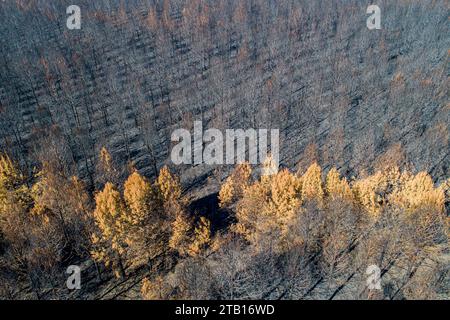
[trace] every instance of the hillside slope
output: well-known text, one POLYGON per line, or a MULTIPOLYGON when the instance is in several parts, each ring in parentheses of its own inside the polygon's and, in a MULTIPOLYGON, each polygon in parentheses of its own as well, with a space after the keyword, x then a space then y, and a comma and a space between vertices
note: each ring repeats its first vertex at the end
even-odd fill
MULTIPOLYGON (((280 128, 281 164, 291 168, 317 159, 325 168, 335 162, 347 176, 370 170, 388 160, 400 164, 410 163, 417 170, 428 170, 436 180, 449 173, 448 47, 448 4, 444 1, 382 1, 382 30, 367 30, 365 7, 360 1, 293 1, 254 1, 242 4, 224 0, 217 5, 196 1, 146 2, 132 1, 108 5, 104 2, 79 1, 82 8, 82 30, 66 29, 65 2, 7 2, 0 3, 1 28, 0 121, 0 147, 17 159, 29 170, 44 157, 59 157, 68 170, 93 182, 99 149, 105 145, 122 167, 130 160, 146 175, 153 176, 164 163, 170 163, 171 133, 178 128, 192 129, 193 121, 203 121, 204 128, 280 128), (300 156, 306 152, 312 158, 305 160, 300 156), (41 148, 51 145, 52 151, 41 148)), ((213 168, 206 166, 178 166, 174 168, 181 175, 187 187, 210 175, 213 168)))

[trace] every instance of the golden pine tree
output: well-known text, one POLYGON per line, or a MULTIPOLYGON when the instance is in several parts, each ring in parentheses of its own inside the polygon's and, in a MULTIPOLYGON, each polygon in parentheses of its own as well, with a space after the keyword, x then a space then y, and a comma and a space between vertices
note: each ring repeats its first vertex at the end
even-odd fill
POLYGON ((233 202, 234 193, 234 183, 232 177, 228 177, 223 184, 220 189, 219 194, 219 205, 222 209, 223 208, 227 206, 233 202))
POLYGON ((164 166, 160 171, 159 175, 157 179, 156 184, 165 202, 174 201, 178 201, 181 197, 181 186, 178 177, 172 174, 167 166, 164 166))
POLYGON ((286 169, 273 177, 270 186, 270 194, 271 196, 265 209, 284 223, 292 218, 295 214, 295 212, 301 203, 302 180, 292 174, 286 169))
POLYGON ((423 207, 436 210, 438 212, 444 212, 445 194, 443 189, 435 187, 431 177, 427 172, 419 172, 418 174, 405 181, 402 187, 399 188, 388 197, 390 201, 404 208, 409 212, 423 207))
POLYGON ((128 178, 124 185, 124 198, 127 209, 122 219, 125 237, 125 241, 128 246, 127 252, 133 265, 141 265, 146 263, 155 255, 162 253, 167 245, 168 237, 168 224, 164 219, 161 199, 157 196, 156 191, 150 182, 135 170, 128 178))
POLYGON ((13 257, 17 253, 20 258, 15 260, 19 261, 26 258, 22 257, 26 254, 25 248, 28 244, 30 222, 31 218, 28 211, 32 204, 32 201, 28 187, 25 184, 23 176, 18 169, 7 155, 0 155, 0 236, 1 240, 8 240, 14 249, 13 257))
POLYGON ((181 185, 178 177, 170 172, 167 166, 164 166, 160 171, 159 175, 155 183, 155 188, 157 192, 157 197, 162 203, 161 207, 164 209, 164 215, 168 221, 174 221, 180 211, 183 211, 184 203, 181 197, 181 185))
POLYGON ((379 215, 390 194, 396 194, 403 189, 405 182, 411 179, 411 174, 407 172, 401 173, 398 167, 389 167, 384 171, 379 171, 372 175, 355 181, 352 186, 352 191, 356 200, 368 211, 373 218, 377 218, 379 215))
POLYGON ((301 179, 291 173, 287 170, 283 170, 266 181, 259 181, 245 189, 242 199, 238 203, 236 215, 238 222, 234 230, 244 235, 246 239, 254 243, 258 242, 258 237, 265 234, 276 232, 280 237, 280 242, 284 241, 284 237, 287 236, 289 223, 294 219, 301 204, 301 179))
POLYGON ((242 197, 244 191, 250 183, 251 172, 252 173, 250 164, 246 162, 242 163, 243 164, 238 164, 230 176, 226 180, 222 186, 219 192, 219 204, 222 208, 233 203, 237 200, 242 197))
POLYGON ((6 155, 0 155, 0 213, 9 211, 5 206, 12 205, 11 201, 16 205, 26 208, 30 206, 31 201, 30 192, 25 182, 25 178, 18 168, 14 165, 13 161, 6 155))
POLYGON ((327 196, 334 198, 339 197, 348 199, 352 199, 352 192, 350 186, 345 178, 341 179, 339 173, 336 168, 332 168, 328 173, 326 179, 326 190, 327 196))
POLYGON ((127 179, 124 185, 124 200, 129 209, 130 213, 126 218, 130 224, 137 225, 143 222, 152 214, 156 213, 157 207, 155 190, 153 188, 150 182, 136 171, 134 171, 127 179))
POLYGON ((125 240, 124 231, 125 231, 123 218, 126 214, 125 212, 126 208, 120 193, 113 184, 108 182, 102 191, 97 194, 95 198, 96 203, 96 207, 93 215, 97 226, 99 230, 99 234, 92 234, 92 241, 95 247, 91 254, 96 261, 102 262, 107 266, 112 265, 118 275, 124 277, 123 258, 125 251, 125 240))
POLYGON ((242 198, 237 204, 237 209, 236 213, 237 223, 231 228, 236 232, 242 235, 250 241, 252 236, 256 228, 256 224, 260 217, 260 216, 266 212, 261 210, 267 203, 270 198, 270 186, 259 181, 257 181, 244 190, 242 198))
POLYGON ((387 177, 383 173, 379 171, 373 175, 359 180, 355 181, 352 186, 352 190, 356 198, 361 205, 366 208, 373 217, 377 217, 382 207, 383 200, 381 195, 382 191, 387 188, 387 177))
POLYGON ((16 189, 22 185, 24 180, 23 176, 13 163, 9 156, 5 155, 0 155, 0 187, 6 189, 11 190, 16 189))
POLYGON ((191 241, 192 235, 192 223, 191 219, 187 216, 185 212, 181 211, 176 215, 176 219, 172 223, 172 234, 169 241, 169 247, 172 249, 177 251, 181 256, 185 256, 189 254, 189 246, 191 241))
POLYGON ((317 163, 313 163, 307 170, 302 177, 302 197, 303 201, 315 199, 319 201, 323 199, 324 192, 322 187, 321 168, 317 163))
POLYGON ((194 234, 194 239, 192 243, 189 248, 189 252, 191 256, 196 256, 200 254, 211 244, 211 237, 210 228, 211 230, 210 222, 208 219, 202 216, 199 221, 198 225, 195 227, 194 234))

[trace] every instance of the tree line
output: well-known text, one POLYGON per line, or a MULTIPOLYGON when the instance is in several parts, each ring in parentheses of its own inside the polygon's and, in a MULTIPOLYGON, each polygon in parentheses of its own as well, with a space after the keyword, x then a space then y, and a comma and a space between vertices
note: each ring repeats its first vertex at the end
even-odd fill
POLYGON ((27 177, 7 155, 0 156, 0 256, 1 298, 20 297, 20 290, 29 290, 35 298, 62 297, 69 293, 64 286, 66 266, 88 260, 94 263, 98 279, 113 277, 125 279, 144 266, 146 276, 142 282, 142 297, 148 299, 295 299, 344 297, 358 299, 377 298, 408 299, 445 297, 448 292, 448 243, 449 225, 448 210, 450 179, 436 186, 426 172, 415 173, 392 166, 373 174, 347 180, 334 168, 324 172, 316 162, 305 170, 292 173, 286 169, 275 172, 270 157, 265 163, 262 171, 255 171, 249 163, 239 164, 223 182, 217 198, 221 211, 227 214, 227 224, 219 228, 214 226, 205 212, 199 214, 190 212, 178 178, 165 165, 153 182, 130 166, 128 176, 123 183, 108 151, 103 147, 98 165, 99 189, 92 194, 86 191, 84 184, 79 178, 66 175, 52 163, 43 163, 35 176, 27 177), (380 267, 383 291, 371 290, 366 285, 366 268, 371 265, 380 267), (172 259, 173 264, 157 268, 155 261, 163 257, 172 259))

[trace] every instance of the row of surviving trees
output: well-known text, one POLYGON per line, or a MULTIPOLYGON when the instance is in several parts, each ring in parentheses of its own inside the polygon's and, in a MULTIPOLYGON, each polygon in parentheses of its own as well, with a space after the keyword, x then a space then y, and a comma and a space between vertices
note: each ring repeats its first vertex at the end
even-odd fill
POLYGON ((0 298, 13 298, 24 289, 30 288, 35 298, 59 297, 67 291, 65 284, 65 268, 71 264, 77 264, 90 256, 97 267, 98 276, 102 278, 101 265, 112 268, 117 277, 125 277, 127 268, 144 265, 157 256, 165 254, 197 255, 209 241, 209 221, 202 217, 196 222, 186 213, 181 196, 181 189, 178 179, 164 166, 153 184, 133 169, 122 187, 117 184, 118 171, 115 167, 108 152, 103 148, 99 168, 99 176, 117 183, 105 182, 93 202, 82 181, 75 177, 68 177, 52 162, 42 163, 42 169, 31 179, 24 176, 11 159, 5 155, 0 155, 0 298))
POLYGON ((450 268, 448 257, 448 218, 445 210, 445 197, 448 201, 449 179, 436 188, 430 176, 423 172, 416 174, 393 168, 350 182, 340 176, 336 169, 331 169, 325 176, 317 164, 313 164, 302 174, 282 170, 276 174, 255 177, 249 165, 243 164, 238 166, 221 187, 219 195, 220 206, 235 218, 229 229, 216 234, 211 241, 211 245, 201 255, 184 259, 170 272, 164 276, 150 277, 143 281, 142 290, 143 298, 154 299, 180 298, 189 299, 217 298, 222 299, 274 299, 347 298, 356 299, 377 298, 406 299, 448 298, 448 272, 450 268), (371 265, 379 266, 383 290, 368 290, 366 269, 371 265))
MULTIPOLYGON (((198 298, 229 298, 287 299, 344 297, 351 298, 436 298, 448 295, 448 219, 445 207, 449 192, 449 180, 436 187, 429 175, 423 172, 416 174, 392 168, 350 182, 341 177, 335 168, 325 174, 317 164, 312 164, 304 173, 282 170, 275 174, 258 176, 248 164, 239 164, 224 182, 219 193, 219 205, 230 217, 228 227, 212 234, 210 222, 204 217, 192 218, 187 211, 178 180, 165 166, 153 183, 133 169, 123 185, 117 178, 117 170, 105 148, 101 153, 99 171, 104 180, 93 200, 79 179, 67 176, 51 161, 42 164, 40 172, 28 180, 7 156, 0 156, 0 256, 1 298, 17 297, 18 291, 29 286, 39 299, 68 293, 65 287, 65 267, 90 257, 98 267, 100 277, 103 264, 120 277, 140 266, 152 264, 161 257, 177 257, 177 266, 151 270, 142 283, 142 296, 149 299, 198 298), (368 290, 365 271, 370 264, 380 267, 384 291, 368 290)), ((263 172, 273 172, 268 161, 263 172)))

